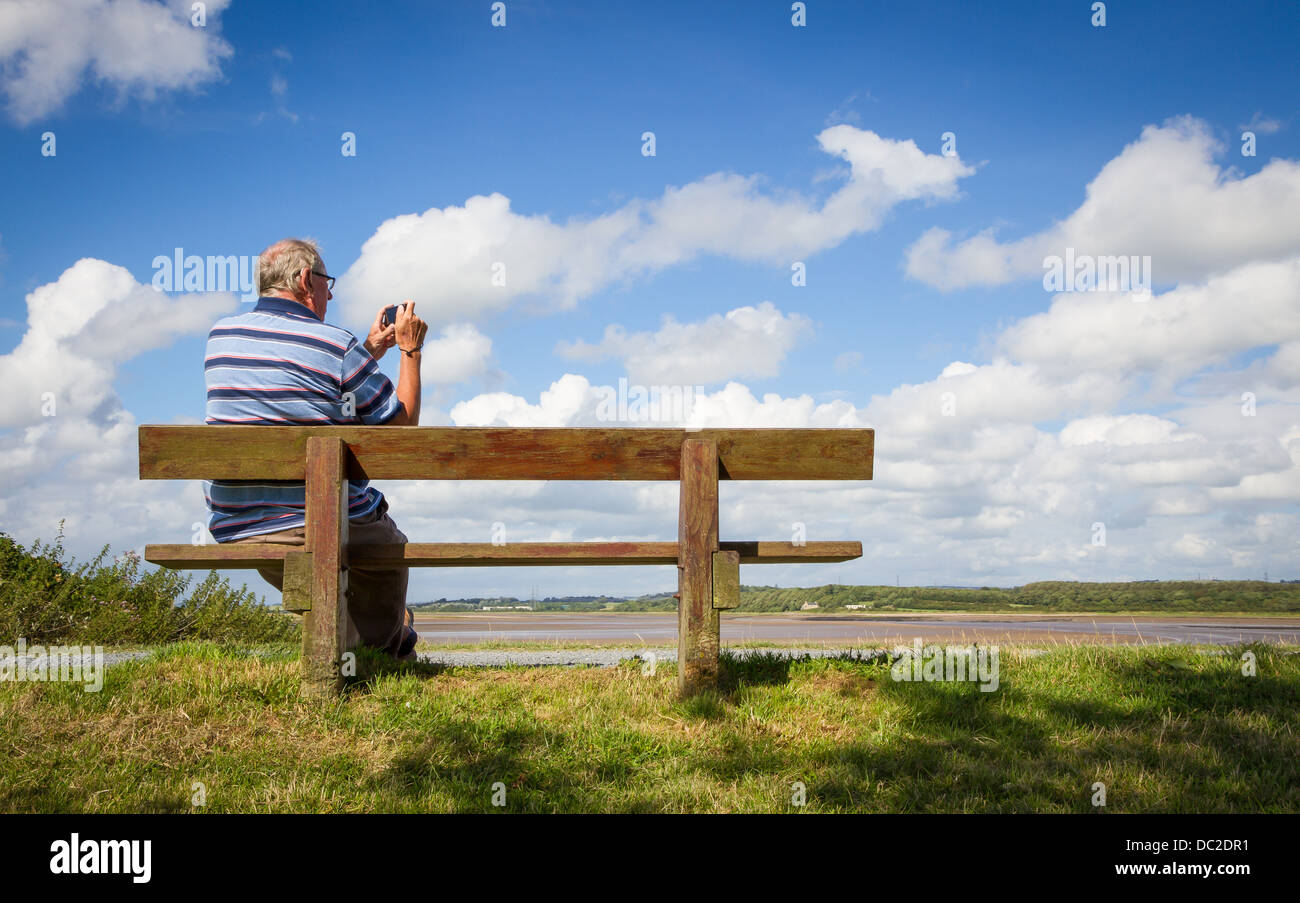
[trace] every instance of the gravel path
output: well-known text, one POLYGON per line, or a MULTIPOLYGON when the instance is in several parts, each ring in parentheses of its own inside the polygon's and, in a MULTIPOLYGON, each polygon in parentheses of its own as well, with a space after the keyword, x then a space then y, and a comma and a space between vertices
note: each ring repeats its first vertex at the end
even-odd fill
MULTIPOLYGON (((146 658, 152 655, 152 651, 147 650, 143 651, 103 653, 103 663, 106 667, 123 662, 146 658)), ((47 655, 38 656, 27 654, 16 658, 24 663, 25 668, 30 669, 39 663, 49 666, 49 659, 47 655)), ((92 657, 78 654, 68 657, 69 667, 80 667, 93 662, 92 657)))
MULTIPOLYGON (((421 662, 454 666, 488 667, 519 666, 585 666, 614 667, 624 660, 650 661, 652 656, 658 661, 676 661, 677 653, 675 649, 630 648, 519 651, 443 651, 421 652, 418 657, 421 662)), ((724 651, 741 658, 756 654, 776 654, 785 658, 812 657, 836 657, 848 655, 857 660, 872 660, 884 654, 884 650, 839 650, 794 648, 766 649, 741 648, 732 650, 724 647, 724 651)), ((154 653, 146 651, 104 653, 103 660, 105 666, 146 658, 154 653)), ((38 656, 23 656, 28 670, 39 661, 38 656)), ((74 656, 70 661, 81 663, 83 656, 74 656)))
MULTIPOLYGON (((509 665, 540 666, 545 665, 613 667, 626 660, 650 661, 652 655, 656 661, 677 661, 676 649, 611 648, 600 649, 517 651, 440 651, 418 653, 419 660, 426 663, 465 666, 499 667, 509 665)), ((884 650, 848 650, 797 648, 743 648, 731 649, 723 647, 724 652, 743 658, 756 654, 773 654, 785 658, 814 657, 850 657, 857 660, 873 660, 888 653, 884 650)))
MULTIPOLYGON (((656 661, 677 661, 676 649, 627 648, 517 651, 442 651, 420 652, 418 658, 423 663, 473 667, 534 666, 579 666, 614 667, 626 660, 649 662, 652 655, 656 661)), ((723 648, 723 652, 742 658, 754 655, 773 655, 784 658, 848 658, 860 661, 875 661, 889 654, 887 649, 851 649, 797 648, 723 648)), ((150 650, 141 651, 104 653, 104 666, 146 658, 153 654, 150 650)), ((1020 649, 1018 654, 1037 655, 1045 653, 1045 649, 1020 649)), ((1201 650, 1205 654, 1226 654, 1224 649, 1201 650)), ((25 658, 28 669, 38 659, 28 654, 25 658)))

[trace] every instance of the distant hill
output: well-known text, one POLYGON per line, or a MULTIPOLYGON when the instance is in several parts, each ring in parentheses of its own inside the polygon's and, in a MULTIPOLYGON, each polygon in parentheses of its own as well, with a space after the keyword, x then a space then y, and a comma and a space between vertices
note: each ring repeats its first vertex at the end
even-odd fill
MULTIPOLYGON (((531 608, 538 611, 596 611, 623 605, 632 600, 648 597, 586 596, 548 597, 542 600, 519 599, 512 597, 480 597, 457 599, 446 599, 410 604, 413 609, 419 611, 477 611, 482 610, 531 608)), ((668 596, 669 601, 675 604, 676 600, 668 596)))

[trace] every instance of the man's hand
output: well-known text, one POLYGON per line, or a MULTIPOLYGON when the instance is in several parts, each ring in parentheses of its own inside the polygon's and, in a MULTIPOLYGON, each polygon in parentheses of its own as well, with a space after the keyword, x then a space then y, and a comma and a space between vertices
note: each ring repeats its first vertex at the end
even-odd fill
POLYGON ((422 320, 414 315, 414 301, 407 300, 397 307, 394 326, 396 346, 404 352, 415 352, 422 346, 427 332, 427 324, 422 320))
POLYGON ((393 347, 396 343, 396 324, 391 324, 386 327, 382 325, 382 319, 384 308, 381 307, 376 316, 364 345, 365 349, 377 361, 383 356, 387 349, 393 347))

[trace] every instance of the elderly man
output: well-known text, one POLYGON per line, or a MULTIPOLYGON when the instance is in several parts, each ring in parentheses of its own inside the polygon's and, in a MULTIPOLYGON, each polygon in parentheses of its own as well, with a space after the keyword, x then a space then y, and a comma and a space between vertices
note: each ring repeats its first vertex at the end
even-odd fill
MULTIPOLYGON (((218 321, 209 333, 205 362, 207 424, 302 425, 340 424, 419 425, 421 349, 428 326, 415 315, 413 301, 398 307, 394 324, 385 325, 381 308, 363 344, 347 331, 324 322, 334 278, 328 274, 315 242, 287 238, 271 245, 259 256, 257 279, 260 298, 253 310, 218 321), (375 364, 393 345, 402 353, 397 389, 375 364)), ((209 530, 218 542, 274 542, 302 546, 305 542, 305 485, 301 482, 209 481, 204 486, 211 515, 209 530)), ((348 647, 360 643, 383 650, 402 660, 413 657, 416 635, 405 603, 408 569, 353 568, 348 573, 348 647)), ((349 539, 359 543, 406 542, 406 538, 387 514, 388 505, 382 494, 363 481, 349 483, 349 539)), ((264 578, 281 590, 283 576, 278 569, 258 569, 264 578)))

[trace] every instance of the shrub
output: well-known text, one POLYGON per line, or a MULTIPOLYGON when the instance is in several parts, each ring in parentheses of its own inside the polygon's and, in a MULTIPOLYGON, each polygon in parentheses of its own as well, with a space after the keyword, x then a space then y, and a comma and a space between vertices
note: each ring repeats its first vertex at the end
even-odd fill
POLYGON ((108 545, 92 560, 79 565, 65 558, 61 522, 54 544, 36 541, 27 550, 0 532, 0 643, 12 644, 20 637, 31 643, 157 644, 189 639, 249 643, 289 641, 298 637, 300 628, 290 615, 265 607, 247 587, 235 588, 213 571, 185 597, 191 578, 162 568, 142 572, 140 557, 130 550, 107 565, 108 545))

